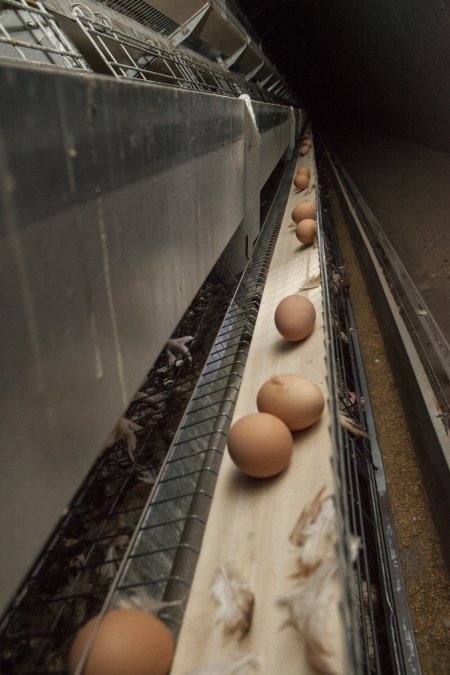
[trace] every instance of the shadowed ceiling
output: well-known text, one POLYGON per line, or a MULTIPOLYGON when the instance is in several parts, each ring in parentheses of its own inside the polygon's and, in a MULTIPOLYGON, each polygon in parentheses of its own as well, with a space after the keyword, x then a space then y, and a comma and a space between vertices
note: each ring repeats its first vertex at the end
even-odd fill
POLYGON ((362 125, 450 152, 450 0, 239 0, 239 4, 262 39, 263 46, 278 68, 289 81, 317 122, 327 126, 362 125))

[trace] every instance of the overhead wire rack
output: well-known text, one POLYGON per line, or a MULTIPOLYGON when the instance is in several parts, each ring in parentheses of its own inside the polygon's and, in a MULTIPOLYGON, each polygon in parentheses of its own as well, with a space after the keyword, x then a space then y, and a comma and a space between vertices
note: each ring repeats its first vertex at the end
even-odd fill
POLYGON ((235 97, 247 93, 256 101, 293 103, 292 92, 284 82, 275 87, 271 84, 257 83, 226 67, 212 46, 190 40, 193 48, 185 49, 177 44, 185 39, 181 36, 174 45, 170 40, 183 26, 142 0, 102 0, 98 2, 78 2, 70 3, 50 2, 48 7, 38 0, 2 0, 0 7, 0 58, 20 59, 38 65, 51 65, 73 70, 95 72, 98 66, 95 60, 91 63, 83 41, 86 37, 93 51, 104 65, 100 72, 108 72, 115 77, 149 82, 235 97), (82 32, 77 35, 69 26, 74 20, 82 32))
POLYGON ((219 67, 197 58, 186 51, 171 49, 155 37, 145 39, 127 34, 115 27, 107 16, 102 17, 88 8, 77 5, 75 9, 76 20, 81 29, 112 74, 117 78, 138 79, 194 90, 231 96, 237 96, 247 93, 254 98, 266 100, 266 96, 254 85, 219 67))
POLYGON ((59 27, 54 17, 48 12, 43 3, 36 0, 0 0, 0 57, 20 59, 27 62, 51 65, 73 70, 90 71, 90 67, 71 41, 59 27))

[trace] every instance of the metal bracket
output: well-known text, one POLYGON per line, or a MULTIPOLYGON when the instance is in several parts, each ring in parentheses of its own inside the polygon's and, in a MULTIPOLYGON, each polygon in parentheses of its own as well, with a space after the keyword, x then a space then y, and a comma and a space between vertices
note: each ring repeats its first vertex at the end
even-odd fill
POLYGON ((270 73, 264 80, 258 82, 259 85, 263 87, 270 81, 273 76, 274 78, 274 73, 270 73))
POLYGON ((231 55, 231 56, 224 60, 224 64, 228 70, 235 62, 236 62, 249 45, 251 41, 249 37, 247 37, 246 42, 231 55))
POLYGON ((264 65, 264 60, 262 60, 256 67, 245 76, 245 80, 248 81, 252 79, 261 69, 264 65))
POLYGON ((241 274, 251 257, 254 244, 260 230, 260 186, 259 182, 261 154, 261 138, 251 100, 248 94, 242 94, 239 98, 243 101, 245 108, 245 119, 244 194, 244 217, 230 241, 224 253, 225 260, 235 275, 241 274))
POLYGON ((270 85, 271 86, 267 88, 267 91, 272 92, 277 85, 281 83, 281 80, 277 79, 274 83, 270 85))
POLYGON ((171 35, 169 39, 173 46, 177 46, 185 40, 193 31, 210 9, 212 3, 208 1, 191 17, 176 29, 171 35))

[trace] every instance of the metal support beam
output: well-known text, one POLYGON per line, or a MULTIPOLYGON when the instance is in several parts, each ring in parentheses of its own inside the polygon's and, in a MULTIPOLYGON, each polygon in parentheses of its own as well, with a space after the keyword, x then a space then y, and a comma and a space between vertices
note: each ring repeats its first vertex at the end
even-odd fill
POLYGON ((193 31, 210 9, 212 4, 208 1, 191 17, 181 25, 170 35, 169 39, 173 46, 177 46, 183 42, 193 31))
POLYGON ((244 217, 228 246, 225 253, 227 263, 236 275, 240 274, 250 260, 254 244, 260 229, 260 173, 261 151, 261 138, 251 100, 246 93, 240 96, 245 105, 245 140, 244 199, 244 217))
POLYGON ((258 84, 262 87, 266 87, 266 86, 270 80, 274 77, 274 73, 270 73, 264 80, 258 82, 258 84))
POLYGON ((246 81, 250 81, 261 69, 264 66, 265 62, 263 59, 254 69, 245 75, 245 77, 246 81))
POLYGON ((247 37, 247 41, 229 57, 225 59, 224 64, 228 70, 234 63, 235 63, 247 48, 249 46, 250 42, 250 38, 247 37))

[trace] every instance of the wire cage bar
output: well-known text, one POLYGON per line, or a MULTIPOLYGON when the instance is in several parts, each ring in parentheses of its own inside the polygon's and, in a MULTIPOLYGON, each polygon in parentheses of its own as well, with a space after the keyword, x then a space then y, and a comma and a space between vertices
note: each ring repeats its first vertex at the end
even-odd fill
POLYGON ((1 621, 0 630, 2 649, 0 655, 0 672, 16 673, 65 672, 64 655, 76 625, 100 609, 126 549, 189 398, 194 388, 203 364, 205 345, 212 344, 238 282, 220 259, 197 295, 172 337, 175 342, 189 329, 189 353, 175 357, 165 350, 161 354, 126 414, 128 419, 139 422, 140 430, 136 432, 136 447, 131 447, 125 438, 118 438, 109 452, 103 451, 31 573, 1 621))
POLYGON ((142 39, 123 32, 112 26, 107 17, 100 21, 98 14, 93 16, 78 7, 76 14, 76 21, 112 74, 118 78, 137 79, 146 81, 162 83, 166 85, 231 96, 238 96, 246 93, 259 100, 264 98, 257 87, 238 78, 231 73, 223 71, 217 66, 211 65, 183 51, 170 49, 155 38, 142 39))
MULTIPOLYGON (((175 357, 163 351, 125 416, 143 428, 136 431, 135 446, 125 437, 118 438, 109 452, 103 451, 32 571, 0 622, 0 672, 14 674, 65 673, 65 654, 77 627, 99 611, 115 589, 117 597, 137 593, 143 586, 152 596, 166 599, 188 592, 225 441, 225 433, 242 373, 266 273, 280 218, 274 223, 267 219, 250 271, 240 280, 240 290, 234 295, 238 281, 220 258, 216 265, 173 335, 175 341, 190 331, 189 352, 175 357), (163 462, 165 467, 154 489, 154 484, 163 462), (206 365, 204 361, 208 344, 212 345, 206 365)), ((162 615, 176 632, 182 618, 178 606, 170 616, 162 615)))
POLYGON ((70 40, 59 27, 52 16, 41 2, 32 0, 3 0, 0 4, 0 57, 12 58, 34 63, 45 64, 74 70, 91 71, 89 65, 70 40))
POLYGON ((177 603, 161 610, 160 615, 169 625, 174 634, 178 633, 201 545, 202 539, 229 428, 242 379, 267 273, 279 230, 290 186, 292 168, 288 165, 276 199, 269 212, 253 253, 252 259, 244 272, 209 356, 168 454, 163 470, 141 521, 110 596, 110 603, 115 604, 123 594, 149 593, 154 599, 177 603))

